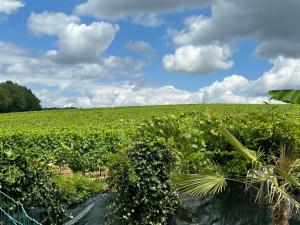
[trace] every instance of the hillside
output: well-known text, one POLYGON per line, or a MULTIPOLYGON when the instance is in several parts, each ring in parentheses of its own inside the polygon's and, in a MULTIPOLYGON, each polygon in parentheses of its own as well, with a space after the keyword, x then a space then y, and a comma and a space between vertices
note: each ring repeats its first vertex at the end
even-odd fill
POLYGON ((201 112, 212 113, 223 117, 226 115, 249 114, 264 114, 268 115, 268 113, 289 114, 289 118, 294 119, 292 118, 298 119, 300 114, 300 107, 293 105, 244 105, 238 104, 208 105, 201 104, 197 105, 175 105, 153 106, 118 107, 114 108, 80 109, 54 110, 33 112, 15 113, 0 114, 0 134, 11 134, 23 132, 46 133, 54 131, 64 132, 66 131, 73 130, 86 132, 90 130, 93 130, 109 128, 120 129, 132 127, 144 120, 152 117, 172 114, 177 115, 181 113, 187 113, 196 111, 201 112))

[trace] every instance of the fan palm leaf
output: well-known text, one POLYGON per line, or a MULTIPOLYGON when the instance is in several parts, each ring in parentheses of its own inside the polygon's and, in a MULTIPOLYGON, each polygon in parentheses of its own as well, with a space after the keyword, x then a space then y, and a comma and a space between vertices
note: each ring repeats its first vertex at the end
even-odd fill
POLYGON ((173 178, 174 183, 178 191, 187 194, 196 196, 197 195, 211 195, 216 194, 221 192, 225 189, 227 182, 226 184, 226 179, 223 175, 219 174, 181 174, 179 175, 175 175, 173 178))

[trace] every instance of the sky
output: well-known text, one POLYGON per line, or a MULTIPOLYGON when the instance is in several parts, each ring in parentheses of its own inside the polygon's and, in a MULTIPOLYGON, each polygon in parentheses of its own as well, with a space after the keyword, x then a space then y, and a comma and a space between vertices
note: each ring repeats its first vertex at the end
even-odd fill
POLYGON ((149 0, 54 0, 48 1, 26 0, 0 0, 0 82, 10 80, 31 89, 39 98, 43 107, 80 107, 85 108, 115 106, 205 103, 262 103, 269 100, 268 91, 272 89, 300 89, 300 1, 294 0, 149 0))

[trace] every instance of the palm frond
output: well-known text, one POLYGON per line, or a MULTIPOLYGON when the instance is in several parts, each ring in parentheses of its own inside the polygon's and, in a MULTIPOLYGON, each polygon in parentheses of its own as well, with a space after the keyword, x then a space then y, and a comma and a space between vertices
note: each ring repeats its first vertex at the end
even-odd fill
POLYGON ((258 158, 256 153, 255 152, 250 150, 241 144, 226 128, 221 127, 220 130, 220 131, 223 136, 236 150, 239 153, 246 158, 249 159, 254 162, 258 161, 258 158))
POLYGON ((300 169, 300 159, 296 159, 291 166, 291 171, 298 170, 300 169))
POLYGON ((285 171, 278 167, 274 167, 274 171, 279 175, 280 175, 280 178, 284 179, 288 184, 297 188, 300 188, 300 184, 295 177, 291 175, 285 171))
POLYGON ((300 206, 299 202, 294 198, 290 195, 286 189, 287 183, 280 185, 279 184, 275 176, 272 179, 268 180, 267 184, 268 194, 266 197, 268 198, 270 203, 272 203, 273 208, 275 208, 283 201, 288 202, 292 208, 294 208, 297 210, 299 210, 300 206))
POLYGON ((221 192, 225 189, 227 182, 226 184, 226 179, 223 175, 219 174, 211 175, 213 174, 179 174, 181 175, 176 175, 173 177, 173 181, 178 191, 189 195, 211 195, 216 194, 221 192))
POLYGON ((269 91, 269 95, 274 99, 288 103, 296 104, 300 104, 300 90, 295 90, 292 89, 288 90, 271 90, 269 91))

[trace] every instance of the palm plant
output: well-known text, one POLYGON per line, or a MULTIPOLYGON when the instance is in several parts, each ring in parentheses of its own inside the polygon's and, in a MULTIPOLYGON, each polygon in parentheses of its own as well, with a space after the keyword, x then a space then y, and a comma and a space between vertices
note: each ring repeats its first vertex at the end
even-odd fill
POLYGON ((298 180, 300 173, 300 167, 299 152, 295 149, 287 149, 283 144, 280 148, 280 155, 277 157, 273 155, 263 156, 262 152, 257 152, 250 150, 244 146, 229 132, 224 127, 219 130, 224 137, 235 149, 235 150, 247 160, 251 161, 252 166, 244 177, 233 177, 227 176, 221 172, 216 173, 208 172, 201 174, 186 174, 176 175, 174 178, 174 182, 178 190, 186 194, 195 195, 207 195, 220 193, 225 190, 228 181, 234 181, 244 183, 247 190, 251 187, 257 191, 257 200, 263 197, 267 198, 268 202, 272 209, 273 218, 276 225, 289 225, 289 219, 293 210, 298 210, 300 205, 296 199, 292 196, 294 191, 300 188, 300 184, 298 180))
POLYGON ((273 99, 281 101, 288 103, 296 104, 300 104, 300 90, 295 90, 292 89, 288 90, 270 90, 269 93, 271 97, 271 99, 273 99))

